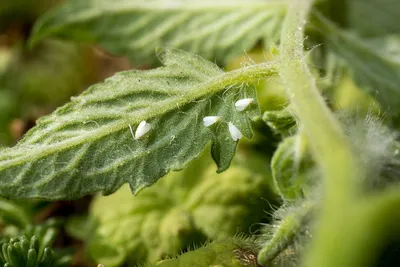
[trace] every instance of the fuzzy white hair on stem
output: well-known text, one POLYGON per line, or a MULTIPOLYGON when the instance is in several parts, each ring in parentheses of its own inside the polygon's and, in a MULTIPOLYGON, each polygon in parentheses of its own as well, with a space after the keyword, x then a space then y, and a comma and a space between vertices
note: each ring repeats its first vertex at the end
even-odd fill
POLYGON ((238 111, 242 111, 246 109, 250 104, 254 102, 254 99, 252 98, 243 98, 245 99, 241 99, 235 102, 235 106, 238 111))
POLYGON ((142 121, 141 121, 136 130, 135 135, 135 139, 137 140, 141 138, 147 133, 150 131, 151 127, 151 125, 144 120, 142 121))
POLYGON ((205 127, 208 127, 214 124, 220 120, 221 119, 220 116, 207 116, 203 118, 203 123, 205 127))
POLYGON ((230 122, 228 124, 229 131, 231 136, 234 141, 237 141, 242 138, 242 134, 238 128, 230 122))

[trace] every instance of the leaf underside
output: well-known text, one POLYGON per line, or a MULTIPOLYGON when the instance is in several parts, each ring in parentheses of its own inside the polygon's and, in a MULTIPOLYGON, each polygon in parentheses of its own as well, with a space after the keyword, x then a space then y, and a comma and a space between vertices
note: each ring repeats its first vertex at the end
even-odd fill
POLYGON ((246 137, 251 138, 252 134, 249 118, 254 119, 259 116, 259 108, 257 103, 252 104, 243 112, 235 111, 234 102, 240 98, 249 97, 256 99, 254 88, 242 85, 209 90, 210 84, 216 84, 226 74, 215 65, 199 57, 182 51, 166 50, 160 54, 164 67, 146 71, 133 70, 119 73, 102 83, 91 86, 87 91, 50 115, 39 119, 36 127, 29 131, 16 147, 0 150, 0 195, 12 198, 73 199, 92 193, 100 191, 104 194, 111 194, 127 181, 134 193, 155 182, 169 171, 182 169, 202 152, 207 143, 212 142, 212 154, 220 172, 228 168, 234 155, 237 143, 233 141, 228 131, 227 122, 232 121, 246 137), (140 140, 134 140, 129 127, 134 130, 143 119, 151 124, 151 130, 140 140), (221 121, 208 128, 203 126, 202 117, 210 115, 221 115, 221 121))
POLYGON ((333 50, 336 54, 348 67, 357 84, 365 91, 377 99, 384 108, 385 114, 391 117, 400 117, 400 59, 399 55, 400 39, 400 34, 386 35, 381 36, 378 38, 362 38, 354 33, 342 30, 329 21, 321 17, 321 25, 325 35, 328 47, 333 50))
POLYGON ((59 7, 40 19, 34 29, 30 42, 35 42, 48 37, 55 37, 98 44, 111 53, 127 56, 136 64, 154 63, 157 59, 154 55, 155 48, 160 46, 178 48, 198 54, 208 59, 223 63, 234 56, 237 56, 250 49, 261 39, 267 47, 271 44, 279 40, 281 23, 287 8, 287 1, 237 0, 224 0, 220 1, 208 0, 197 1, 179 0, 139 0, 135 1, 117 0, 92 0, 88 1, 72 0, 59 7))
POLYGON ((350 1, 346 1, 347 11, 347 26, 355 30, 364 37, 376 37, 391 34, 400 33, 400 24, 398 23, 398 19, 400 7, 400 1, 396 0, 352 0, 350 1))

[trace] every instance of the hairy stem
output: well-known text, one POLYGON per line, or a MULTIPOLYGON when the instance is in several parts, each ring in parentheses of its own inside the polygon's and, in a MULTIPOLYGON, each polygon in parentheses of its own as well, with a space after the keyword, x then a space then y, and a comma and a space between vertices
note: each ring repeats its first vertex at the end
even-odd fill
POLYGON ((263 247, 260 251, 258 255, 258 261, 262 266, 266 266, 276 258, 284 249, 290 245, 301 230, 308 219, 315 209, 315 205, 314 201, 308 201, 303 203, 297 207, 290 213, 284 218, 280 222, 276 230, 273 234, 272 238, 263 247))
POLYGON ((305 55, 303 51, 303 42, 304 38, 303 33, 304 24, 313 1, 311 0, 299 0, 294 2, 288 13, 283 26, 283 31, 281 41, 281 58, 279 66, 280 76, 286 87, 295 112, 303 126, 304 132, 312 142, 310 142, 311 149, 317 162, 321 168, 325 179, 326 187, 327 201, 334 200, 331 204, 338 205, 337 201, 347 201, 353 191, 352 181, 356 180, 350 178, 358 175, 357 168, 357 163, 354 159, 354 156, 347 139, 342 130, 339 123, 328 108, 318 90, 315 79, 311 73, 305 61, 305 55))
POLYGON ((305 135, 311 140, 310 145, 311 150, 324 178, 325 190, 324 194, 325 198, 320 221, 308 254, 305 258, 305 266, 322 266, 326 267, 333 266, 345 266, 336 263, 332 264, 332 258, 340 254, 340 247, 343 241, 337 238, 337 232, 346 225, 347 216, 351 215, 350 203, 357 188, 357 182, 362 174, 358 167, 358 163, 349 143, 338 122, 328 108, 318 90, 315 79, 306 64, 303 44, 304 38, 303 32, 306 20, 314 0, 297 0, 292 3, 284 22, 281 40, 279 69, 281 78, 286 87, 295 112, 304 130, 305 135), (336 229, 332 229, 333 224, 336 229))

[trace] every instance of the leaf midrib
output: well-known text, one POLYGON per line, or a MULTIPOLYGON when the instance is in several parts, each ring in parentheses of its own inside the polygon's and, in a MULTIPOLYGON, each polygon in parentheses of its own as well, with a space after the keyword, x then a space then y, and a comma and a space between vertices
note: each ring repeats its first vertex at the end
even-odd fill
MULTIPOLYGON (((143 120, 149 120, 153 118, 172 111, 191 102, 206 96, 214 94, 222 90, 231 85, 244 83, 263 78, 277 73, 275 62, 268 62, 255 65, 236 70, 211 77, 209 81, 201 83, 185 93, 178 97, 173 99, 164 101, 159 104, 154 105, 145 111, 141 112, 134 117, 128 116, 129 118, 109 124, 93 131, 89 134, 69 139, 63 142, 59 142, 55 144, 43 146, 35 144, 35 151, 30 153, 21 153, 23 156, 4 161, 0 166, 0 170, 2 170, 22 164, 27 160, 32 162, 44 157, 66 150, 75 146, 79 146, 85 143, 89 143, 94 142, 108 135, 116 133, 128 127, 129 124, 137 124, 143 120)), ((18 148, 24 151, 24 144, 18 148)), ((15 148, 9 151, 16 153, 15 148)))

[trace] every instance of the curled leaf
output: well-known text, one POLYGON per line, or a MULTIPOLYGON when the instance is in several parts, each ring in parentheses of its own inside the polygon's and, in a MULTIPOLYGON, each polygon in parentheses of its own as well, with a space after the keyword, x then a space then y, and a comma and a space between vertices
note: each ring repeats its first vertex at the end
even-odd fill
POLYGON ((290 201, 295 201, 301 198, 308 193, 311 183, 313 175, 313 163, 311 159, 311 156, 307 148, 305 137, 299 134, 298 135, 292 136, 285 139, 280 143, 272 159, 271 166, 273 178, 276 186, 283 199, 290 201))
POLYGON ((288 136, 292 134, 296 131, 297 127, 296 119, 294 118, 293 114, 288 107, 286 108, 281 110, 277 110, 269 111, 264 112, 262 119, 274 132, 282 135, 283 136, 288 136))

